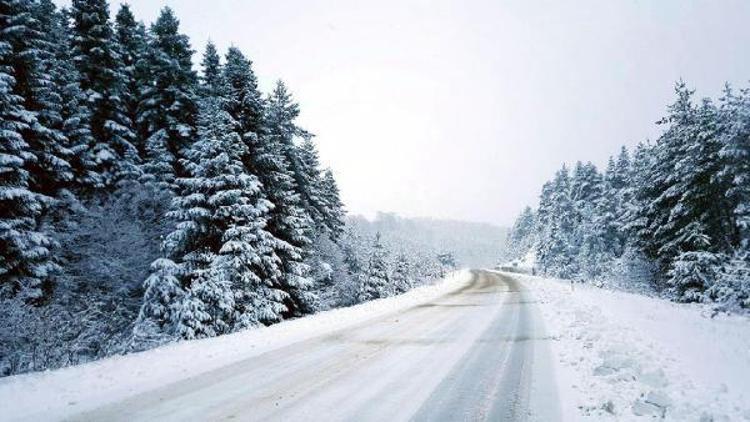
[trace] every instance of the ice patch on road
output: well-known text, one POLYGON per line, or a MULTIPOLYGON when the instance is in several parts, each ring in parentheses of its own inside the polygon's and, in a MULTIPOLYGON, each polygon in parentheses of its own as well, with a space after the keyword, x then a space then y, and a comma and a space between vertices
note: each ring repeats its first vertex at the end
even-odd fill
POLYGON ((81 365, 47 372, 23 374, 0 379, 0 420, 57 420, 138 394, 295 343, 312 338, 411 307, 432 300, 466 285, 471 279, 471 273, 465 269, 454 273, 433 285, 418 287, 402 295, 373 301, 346 308, 336 309, 262 328, 254 329, 214 338, 176 343, 139 353, 113 357, 81 365))
POLYGON ((515 274, 536 297, 548 331, 554 340, 551 345, 558 362, 557 374, 566 420, 638 420, 652 418, 679 421, 750 420, 750 319, 738 316, 707 317, 702 307, 677 304, 653 298, 577 284, 573 291, 569 282, 551 280, 515 274))

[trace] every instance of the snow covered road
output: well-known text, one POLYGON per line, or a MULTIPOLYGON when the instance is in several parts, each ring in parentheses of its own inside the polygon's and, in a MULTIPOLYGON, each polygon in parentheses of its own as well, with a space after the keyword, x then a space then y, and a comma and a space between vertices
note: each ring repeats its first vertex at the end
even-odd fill
POLYGON ((310 420, 323 418, 330 420, 559 420, 559 410, 547 342, 534 301, 520 283, 508 275, 474 271, 469 282, 449 293, 411 307, 280 348, 73 416, 71 420, 310 420))

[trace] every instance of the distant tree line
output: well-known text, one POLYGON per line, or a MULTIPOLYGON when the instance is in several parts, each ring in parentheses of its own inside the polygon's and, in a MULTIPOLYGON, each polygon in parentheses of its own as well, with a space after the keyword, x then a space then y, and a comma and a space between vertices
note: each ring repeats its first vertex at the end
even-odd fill
POLYGON ((405 242, 400 226, 390 227, 377 217, 373 222, 357 216, 348 216, 346 230, 342 238, 344 265, 335 265, 346 270, 346 276, 334 278, 347 281, 336 283, 337 296, 347 304, 352 304, 391 296, 403 293, 414 287, 439 279, 460 266, 452 252, 443 250, 437 250, 431 243, 432 234, 426 227, 412 232, 412 238, 405 242))
POLYGON ((538 209, 526 208, 516 221, 509 237, 509 246, 517 258, 532 249, 536 256, 536 270, 544 275, 588 281, 618 278, 627 283, 643 283, 675 300, 685 302, 713 302, 727 308, 750 308, 750 90, 733 91, 728 85, 718 103, 709 99, 695 100, 693 91, 680 81, 675 87, 676 99, 661 122, 663 133, 655 142, 640 143, 632 152, 623 147, 617 157, 611 157, 603 174, 592 164, 578 162, 571 171, 564 165, 550 182, 543 184, 538 209))

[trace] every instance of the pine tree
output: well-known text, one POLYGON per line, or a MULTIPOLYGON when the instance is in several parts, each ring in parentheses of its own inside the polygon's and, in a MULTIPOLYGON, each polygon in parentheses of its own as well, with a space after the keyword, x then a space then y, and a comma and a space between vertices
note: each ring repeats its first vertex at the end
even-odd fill
POLYGON ((604 187, 602 177, 595 166, 590 162, 582 165, 579 161, 571 181, 571 198, 575 212, 575 220, 571 247, 576 256, 577 277, 587 280, 599 277, 604 271, 612 257, 608 253, 607 246, 598 226, 599 221, 600 204, 604 187))
POLYGON ((746 252, 741 252, 730 259, 719 269, 718 274, 711 282, 705 293, 702 297, 709 299, 720 305, 720 307, 727 311, 745 310, 750 308, 750 259, 746 256, 746 252))
POLYGON ((650 172, 654 165, 653 145, 649 143, 639 143, 635 149, 631 162, 629 183, 624 189, 624 196, 623 209, 620 218, 620 223, 627 240, 625 245, 645 252, 645 241, 648 237, 649 229, 646 214, 646 207, 650 201, 649 197, 651 193, 649 189, 650 183, 650 172))
POLYGON ((246 146, 246 152, 242 158, 246 171, 258 177, 262 184, 261 195, 274 205, 269 213, 268 231, 273 238, 270 253, 281 258, 281 266, 269 262, 266 281, 276 288, 286 293, 286 316, 310 312, 314 306, 315 298, 310 292, 312 281, 308 275, 308 268, 304 261, 305 250, 310 243, 309 217, 300 206, 300 200, 283 152, 287 135, 283 104, 272 98, 274 105, 268 109, 258 89, 257 80, 252 69, 252 63, 237 48, 229 48, 223 70, 223 75, 226 108, 236 123, 237 130, 246 146))
MULTIPOLYGON (((185 298, 165 320, 174 321, 176 333, 185 338, 211 336, 231 330, 278 321, 286 308, 282 302, 288 297, 284 292, 275 288, 271 281, 277 279, 280 260, 274 253, 275 240, 265 228, 272 204, 262 196, 260 180, 246 172, 241 158, 247 153, 247 146, 233 129, 235 122, 223 109, 220 102, 207 102, 201 113, 199 140, 188 149, 183 165, 190 176, 177 179, 178 191, 171 217, 178 221, 177 229, 166 238, 165 247, 171 259, 176 263, 181 285, 186 292, 185 298)), ((167 295, 157 293, 163 287, 155 282, 147 297, 162 297, 167 295)), ((144 314, 149 315, 152 306, 146 302, 144 314)), ((168 284, 164 288, 171 292, 174 288, 168 284)), ((154 306, 161 308, 165 307, 157 301, 154 306)))
POLYGON ((363 277, 358 294, 358 301, 363 302, 380 298, 387 297, 391 288, 387 265, 387 261, 385 249, 381 241, 381 234, 377 233, 374 241, 365 276, 363 277))
POLYGON ((723 255, 705 251, 710 239, 704 234, 704 229, 697 223, 685 228, 691 232, 689 239, 694 243, 690 251, 682 252, 670 262, 667 281, 672 297, 681 302, 700 302, 706 299, 704 292, 712 287, 719 277, 723 265, 726 259, 723 255))
POLYGON ((150 30, 151 34, 148 62, 148 75, 150 83, 143 91, 139 121, 146 135, 146 155, 148 159, 144 170, 158 183, 166 187, 172 187, 176 178, 185 174, 179 161, 185 151, 190 145, 195 132, 197 75, 192 69, 192 52, 187 36, 179 33, 179 22, 170 8, 165 7, 150 30))
POLYGON ((621 192, 624 189, 630 184, 631 168, 631 163, 630 154, 627 148, 622 146, 613 169, 608 174, 607 182, 610 188, 621 192))
POLYGON ((70 185, 74 192, 83 197, 89 197, 96 191, 104 187, 101 175, 98 172, 96 158, 93 154, 95 141, 92 135, 90 124, 91 116, 86 97, 80 86, 80 76, 71 55, 73 33, 68 25, 68 11, 64 9, 50 15, 49 29, 44 31, 48 33, 48 40, 53 46, 57 65, 51 72, 52 81, 59 89, 62 102, 61 108, 62 130, 67 140, 67 148, 71 151, 68 160, 71 166, 72 178, 70 185))
POLYGON ((633 193, 632 186, 634 182, 633 167, 631 161, 630 152, 623 146, 618 156, 613 172, 610 173, 606 181, 605 194, 612 198, 616 201, 615 206, 615 214, 616 240, 612 249, 616 257, 623 253, 628 241, 628 234, 625 226, 627 223, 627 208, 633 199, 633 193))
POLYGON ((232 274, 224 274, 219 272, 216 263, 217 257, 214 253, 207 251, 202 251, 191 255, 192 270, 188 277, 190 284, 187 293, 178 306, 176 334, 185 339, 212 337, 230 332, 237 312, 230 278, 232 274))
POLYGON ((31 12, 26 1, 7 0, 0 2, 0 56, 0 179, 0 295, 5 297, 17 295, 28 302, 38 303, 44 299, 45 285, 57 268, 51 259, 50 250, 54 245, 51 239, 44 233, 39 231, 39 222, 41 215, 51 202, 51 198, 32 190, 33 176, 27 169, 38 160, 23 135, 40 129, 36 114, 25 109, 24 98, 19 94, 27 92, 30 87, 18 85, 17 71, 22 70, 36 59, 32 54, 18 48, 24 44, 21 38, 30 36, 31 12))
POLYGON ((165 332, 168 336, 176 335, 176 323, 181 320, 181 306, 185 299, 185 290, 180 280, 181 268, 170 258, 161 258, 154 261, 151 265, 151 273, 144 283, 144 291, 143 304, 140 310, 134 329, 134 334, 141 341, 147 341, 151 338, 163 336, 165 332))
POLYGON ((363 244, 362 236, 358 233, 350 226, 345 231, 343 236, 342 249, 343 255, 348 277, 354 279, 364 272, 365 264, 359 246, 363 244))
POLYGON ((346 214, 343 203, 340 198, 340 194, 337 183, 330 168, 323 171, 320 186, 322 202, 324 207, 324 212, 326 225, 333 239, 337 239, 343 231, 345 224, 344 219, 346 214))
POLYGON ((736 246, 717 279, 707 290, 706 296, 713 300, 731 308, 741 307, 750 308, 750 190, 748 186, 750 180, 750 120, 750 90, 744 88, 736 96, 727 84, 724 91, 719 112, 719 126, 721 146, 720 155, 723 166, 719 176, 727 185, 726 198, 730 204, 735 225, 736 246))
POLYGON ((620 256, 624 246, 623 237, 620 228, 619 219, 620 209, 624 206, 621 201, 625 185, 621 180, 622 175, 618 172, 617 165, 613 157, 610 157, 603 178, 602 193, 595 205, 595 209, 593 223, 593 231, 594 235, 600 238, 603 249, 606 254, 615 257, 620 256))
POLYGON ((527 206, 517 218, 508 235, 506 242, 511 258, 519 258, 528 252, 535 242, 535 215, 533 210, 527 206))
POLYGON ((724 166, 721 177, 729 183, 728 197, 734 204, 733 214, 737 222, 738 234, 742 247, 746 250, 750 249, 750 90, 744 89, 736 96, 727 85, 720 108, 720 136, 722 145, 720 153, 724 166))
MULTIPOLYGON (((226 96, 227 100, 227 110, 237 123, 239 132, 242 136, 244 141, 253 147, 257 139, 263 135, 264 102, 258 87, 257 79, 252 69, 252 62, 244 56, 239 49, 232 47, 227 51, 223 72, 223 76, 228 88, 226 96)), ((249 156, 246 163, 250 170, 254 171, 254 164, 249 156)))
POLYGON ((669 178, 674 181, 672 191, 679 192, 679 196, 669 214, 666 230, 657 231, 661 244, 659 251, 660 258, 670 261, 670 277, 668 281, 679 300, 690 301, 701 300, 702 292, 710 286, 707 280, 716 280, 716 269, 725 259, 724 254, 731 253, 739 241, 732 211, 733 207, 726 195, 730 187, 729 181, 719 176, 725 165, 719 154, 721 147, 717 131, 717 111, 709 100, 704 100, 700 107, 695 108, 689 122, 678 127, 681 142, 673 172, 669 178), (691 273, 697 277, 689 276, 686 272, 691 273), (709 274, 704 277, 697 274, 709 274))
POLYGON ((127 111, 123 103, 123 93, 125 89, 125 80, 121 58, 109 17, 109 7, 106 0, 73 0, 71 7, 74 33, 73 42, 73 59, 81 77, 80 85, 86 96, 91 116, 90 122, 92 135, 95 141, 92 152, 104 185, 112 190, 121 180, 138 176, 138 151, 134 145, 135 135, 132 122, 127 118, 127 111))
POLYGON ((51 41, 47 39, 45 33, 51 29, 51 21, 54 17, 55 9, 51 2, 34 3, 22 2, 16 5, 12 16, 14 28, 8 32, 8 40, 12 47, 15 58, 12 63, 15 80, 15 91, 23 100, 25 109, 34 114, 35 119, 22 134, 29 146, 29 151, 35 155, 35 159, 27 161, 27 169, 30 174, 30 186, 32 190, 53 197, 73 178, 68 160, 72 152, 66 148, 67 141, 62 130, 63 122, 61 114, 62 100, 57 86, 50 77, 59 69, 51 41))
MULTIPOLYGON (((578 162, 575 170, 571 179, 570 196, 576 208, 581 210, 592 205, 598 200, 602 193, 602 178, 595 165, 590 162, 584 163, 578 162)), ((583 216, 579 216, 581 219, 583 216)))
POLYGON ((308 210, 316 224, 323 229, 327 228, 323 201, 320 183, 321 175, 319 155, 311 136, 305 136, 302 141, 297 150, 297 158, 300 176, 301 185, 304 186, 303 193, 308 210))
POLYGON ((135 134, 134 143, 142 160, 146 155, 145 139, 149 136, 143 124, 139 124, 141 111, 142 96, 153 79, 150 78, 147 59, 150 53, 149 48, 149 40, 144 23, 137 21, 128 4, 121 4, 115 19, 115 36, 122 64, 122 73, 124 90, 121 95, 126 117, 133 123, 135 134))
POLYGON ((227 86, 223 78, 219 54, 213 42, 209 41, 206 46, 201 64, 203 71, 201 79, 200 92, 201 96, 205 98, 212 98, 225 97, 227 86))
POLYGON ((544 266, 549 274, 561 278, 569 278, 575 275, 577 271, 574 259, 577 253, 576 244, 573 238, 576 218, 576 211, 570 195, 570 179, 567 167, 563 166, 556 175, 551 188, 551 223, 549 227, 548 250, 546 255, 548 259, 544 266))
POLYGON ((711 239, 710 251, 724 253, 731 251, 739 242, 736 230, 736 223, 732 211, 735 207, 725 194, 730 190, 731 182, 720 176, 725 164, 719 153, 722 147, 719 137, 718 111, 707 98, 697 109, 695 122, 687 136, 680 162, 676 166, 675 177, 679 178, 678 187, 682 194, 671 214, 671 219, 679 229, 676 232, 676 240, 680 245, 678 250, 690 250, 685 244, 692 233, 686 228, 694 222, 700 223, 711 239))
POLYGON ((624 216, 626 212, 629 200, 628 187, 630 183, 630 160, 628 151, 623 146, 617 159, 610 157, 603 179, 600 197, 596 201, 591 225, 584 240, 579 267, 585 273, 583 278, 595 278, 606 273, 611 273, 613 261, 622 256, 625 251, 627 239, 624 216))
POLYGON ((264 120, 265 130, 263 136, 256 138, 254 157, 267 197, 274 205, 269 223, 268 230, 280 241, 278 251, 284 265, 281 286, 291 296, 287 306, 292 315, 312 311, 315 298, 309 292, 312 286, 312 281, 308 275, 309 271, 304 261, 307 250, 311 245, 312 221, 303 208, 294 178, 286 158, 285 149, 295 134, 289 132, 290 122, 286 113, 288 105, 283 83, 278 82, 274 92, 267 101, 268 106, 264 120))
POLYGON ((330 215, 327 208, 322 183, 322 171, 321 173, 319 154, 311 136, 307 135, 303 139, 297 150, 297 165, 302 188, 301 190, 303 199, 310 214, 317 227, 330 233, 335 233, 336 227, 336 223, 335 218, 330 215))
POLYGON ((392 273, 390 277, 394 294, 400 294, 412 289, 411 264, 405 254, 401 253, 397 257, 394 264, 392 273))
POLYGON ((273 206, 263 195, 262 185, 257 177, 246 173, 242 159, 247 153, 247 146, 236 133, 228 131, 235 125, 228 113, 220 108, 213 111, 209 110, 203 118, 201 139, 219 139, 221 143, 203 141, 191 150, 190 158, 195 164, 188 167, 194 175, 216 178, 216 188, 225 190, 216 192, 208 201, 219 207, 217 218, 224 220, 211 225, 220 228, 225 227, 218 253, 217 270, 232 286, 236 305, 235 316, 235 328, 240 328, 276 322, 281 319, 282 313, 289 311, 283 303, 288 300, 288 294, 280 289, 272 282, 280 277, 281 260, 276 253, 278 240, 267 230, 269 215, 273 206), (214 166, 207 159, 218 153, 214 166), (228 151, 232 152, 226 165, 224 156, 228 151), (228 174, 234 173, 236 177, 225 180, 228 174), (242 196, 236 197, 235 191, 239 188, 242 196), (193 155, 192 151, 197 151, 198 158, 193 155))
POLYGON ((311 218, 318 230, 324 230, 335 239, 343 233, 343 217, 345 213, 339 195, 339 190, 333 175, 321 170, 317 149, 312 139, 312 135, 296 125, 295 121, 299 114, 299 108, 283 83, 278 82, 269 100, 273 102, 277 110, 278 119, 276 125, 284 133, 283 140, 283 153, 299 194, 302 206, 306 214, 311 218), (296 142, 301 139, 301 143, 296 142))
POLYGON ((719 177, 723 164, 719 156, 721 145, 718 139, 716 109, 708 100, 699 107, 694 106, 691 99, 693 93, 681 81, 676 88, 678 99, 670 108, 670 114, 662 123, 670 125, 654 147, 655 157, 647 171, 648 178, 638 195, 645 200, 645 206, 640 210, 639 218, 646 223, 639 233, 640 243, 649 255, 659 260, 663 267, 670 267, 671 261, 683 253, 703 251, 726 252, 736 243, 735 226, 731 213, 732 208, 724 193, 728 190, 725 178, 719 177), (700 243, 694 239, 707 239, 700 243))
POLYGON ((553 214, 552 213, 552 182, 545 182, 542 187, 535 222, 535 231, 537 235, 537 241, 535 245, 536 263, 542 273, 546 272, 551 258, 549 249, 553 214))
POLYGON ((666 268, 679 251, 679 245, 673 242, 679 229, 671 218, 672 211, 678 203, 681 193, 677 186, 679 179, 673 176, 677 165, 683 158, 685 144, 690 142, 688 133, 694 125, 696 112, 692 100, 693 93, 682 81, 676 85, 675 90, 678 98, 669 108, 669 116, 661 121, 661 125, 670 125, 652 149, 655 157, 649 161, 649 166, 645 169, 643 182, 637 195, 643 202, 643 206, 639 207, 635 219, 642 226, 638 231, 638 244, 650 258, 660 260, 661 265, 666 268))

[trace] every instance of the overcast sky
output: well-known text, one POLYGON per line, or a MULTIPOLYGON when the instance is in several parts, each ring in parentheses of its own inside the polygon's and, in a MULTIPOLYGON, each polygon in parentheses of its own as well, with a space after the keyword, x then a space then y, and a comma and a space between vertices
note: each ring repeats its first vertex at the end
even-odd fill
POLYGON ((253 61, 263 89, 268 90, 278 77, 286 81, 301 105, 303 126, 316 134, 323 161, 335 171, 349 212, 370 214, 382 209, 410 216, 427 216, 510 224, 524 205, 535 203, 541 186, 563 162, 592 161, 600 165, 623 144, 630 146, 659 134, 655 124, 672 98, 674 81, 682 77, 702 96, 718 96, 725 80, 743 86, 750 77, 750 0, 566 1, 493 0, 417 1, 389 0, 367 1, 283 0, 130 0, 137 17, 151 23, 162 6, 172 6, 199 53, 210 37, 222 50, 231 45, 239 46, 253 61))

